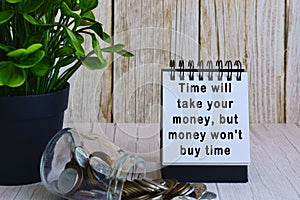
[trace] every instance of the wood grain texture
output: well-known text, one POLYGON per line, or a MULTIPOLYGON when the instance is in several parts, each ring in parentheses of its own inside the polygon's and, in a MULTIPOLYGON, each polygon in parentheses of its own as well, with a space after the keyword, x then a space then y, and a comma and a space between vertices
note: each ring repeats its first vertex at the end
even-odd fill
POLYGON ((198 57, 198 14, 199 2, 194 0, 192 1, 173 1, 169 0, 165 1, 154 0, 148 1, 135 1, 131 0, 123 1, 119 0, 115 2, 115 32, 116 40, 124 42, 135 55, 135 57, 130 59, 122 58, 116 58, 114 64, 114 89, 113 114, 115 122, 133 122, 140 123, 159 122, 160 104, 160 69, 166 66, 167 62, 171 57, 185 59, 198 57))
MULTIPOLYGON (((300 178, 299 174, 300 168, 300 149, 299 145, 300 141, 300 124, 250 124, 251 149, 251 162, 249 168, 249 183, 211 183, 207 184, 208 190, 217 193, 219 200, 237 199, 256 200, 264 199, 281 200, 283 199, 296 200, 300 199, 300 178)), ((65 127, 75 127, 79 130, 86 133, 93 132, 93 133, 104 134, 113 142, 123 148, 136 153, 142 156, 146 159, 150 173, 148 173, 149 177, 154 178, 161 177, 157 171, 150 171, 159 166, 159 124, 131 124, 81 123, 69 124, 65 124, 65 127)), ((40 183, 23 186, 0 186, 0 200, 38 200, 42 199, 51 200, 61 200, 61 198, 49 193, 40 183)))
MULTIPOLYGON (((249 107, 250 123, 276 123, 289 122, 294 123, 300 121, 300 83, 299 63, 298 61, 300 44, 298 35, 299 29, 299 5, 297 1, 287 0, 240 1, 236 0, 205 0, 201 1, 193 0, 149 0, 145 1, 131 0, 105 0, 101 2, 96 14, 98 19, 103 22, 105 30, 113 35, 115 43, 124 43, 128 49, 136 55, 132 58, 124 58, 116 54, 107 58, 114 63, 104 70, 95 72, 82 69, 72 78, 69 108, 66 114, 66 122, 76 121, 87 122, 117 122, 140 123, 154 123, 159 122, 160 110, 160 70, 168 65, 169 59, 195 59, 213 60, 222 59, 241 60, 248 71, 249 81, 249 107)), ((86 48, 90 45, 88 40, 86 48)))
POLYGON ((284 12, 285 6, 284 1, 239 1, 235 0, 225 1, 207 1, 201 2, 200 42, 201 46, 200 55, 201 59, 207 60, 210 59, 214 60, 221 59, 225 61, 229 59, 234 60, 239 59, 248 70, 249 82, 249 102, 250 122, 256 123, 265 122, 284 122, 284 72, 283 68, 284 60, 284 12))
POLYGON ((300 56, 300 40, 299 36, 300 26, 300 13, 298 12, 300 8, 300 4, 296 1, 290 0, 287 6, 287 21, 286 19, 287 35, 286 68, 286 118, 287 122, 291 123, 300 122, 300 64, 299 58, 300 56))
POLYGON ((284 1, 272 1, 266 0, 264 1, 247 1, 246 8, 246 23, 247 41, 246 45, 247 53, 247 64, 250 78, 249 82, 250 110, 250 121, 258 123, 284 122, 284 92, 283 90, 284 80, 284 12, 285 6, 284 1))
MULTIPOLYGON (((112 68, 111 64, 112 60, 112 55, 104 54, 104 56, 110 64, 107 68, 97 71, 91 71, 86 69, 82 66, 70 80, 71 88, 69 98, 69 104, 68 109, 65 115, 65 121, 68 122, 110 122, 112 117, 111 115, 112 99, 112 68)), ((106 0, 104 1, 99 1, 99 5, 94 11, 96 19, 102 22, 104 31, 112 35, 112 0, 106 0)), ((90 36, 87 35, 85 38, 85 51, 88 52, 92 50, 92 46, 90 36)), ((102 42, 99 44, 103 47, 108 44, 102 42)))

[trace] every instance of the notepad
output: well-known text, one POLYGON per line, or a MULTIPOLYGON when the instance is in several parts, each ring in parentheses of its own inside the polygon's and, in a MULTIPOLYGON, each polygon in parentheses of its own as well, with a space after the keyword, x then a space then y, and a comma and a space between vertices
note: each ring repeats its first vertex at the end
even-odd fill
POLYGON ((209 60, 205 63, 201 60, 195 67, 193 61, 189 61, 185 68, 185 63, 182 59, 176 68, 175 61, 171 61, 169 69, 162 69, 162 95, 161 126, 161 145, 162 151, 161 155, 162 171, 162 175, 166 178, 172 177, 187 181, 228 182, 247 182, 247 167, 250 161, 250 152, 248 98, 248 83, 247 74, 239 61, 228 61, 224 62, 220 60, 214 62, 209 60), (197 170, 202 170, 206 175, 196 175, 197 170), (214 178, 214 176, 219 173, 223 175, 214 178))

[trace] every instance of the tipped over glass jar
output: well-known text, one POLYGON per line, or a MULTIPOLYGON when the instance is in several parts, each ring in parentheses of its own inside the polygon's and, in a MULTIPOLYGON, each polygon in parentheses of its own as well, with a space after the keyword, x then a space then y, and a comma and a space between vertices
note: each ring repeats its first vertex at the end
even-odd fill
POLYGON ((41 179, 43 184, 50 192, 67 199, 97 199, 120 200, 122 196, 123 187, 126 180, 132 180, 145 177, 146 169, 144 160, 136 154, 129 153, 125 151, 111 142, 103 135, 89 133, 89 134, 78 133, 75 129, 66 128, 58 132, 49 142, 42 156, 40 168, 41 179))

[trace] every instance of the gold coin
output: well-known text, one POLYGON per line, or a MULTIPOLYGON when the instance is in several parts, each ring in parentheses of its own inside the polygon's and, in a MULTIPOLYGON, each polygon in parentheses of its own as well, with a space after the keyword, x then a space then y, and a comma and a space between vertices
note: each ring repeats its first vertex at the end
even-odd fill
POLYGON ((207 186, 205 184, 201 183, 192 183, 193 188, 194 186, 194 190, 193 194, 194 193, 193 197, 195 197, 197 199, 201 197, 207 190, 207 186))
POLYGON ((122 197, 125 197, 123 198, 133 196, 133 194, 139 193, 139 192, 136 187, 132 184, 132 181, 126 181, 123 187, 122 197))
POLYGON ((178 185, 178 180, 176 179, 167 179, 165 180, 166 184, 166 187, 170 188, 168 189, 171 190, 175 187, 176 187, 177 183, 178 185))
POLYGON ((133 199, 138 197, 141 198, 147 194, 154 192, 152 191, 154 190, 150 189, 146 186, 139 184, 139 181, 137 180, 133 180, 135 181, 126 181, 123 188, 122 199, 133 199))
POLYGON ((142 194, 144 195, 136 196, 130 199, 131 200, 148 200, 152 199, 151 195, 149 194, 142 194))
POLYGON ((188 183, 179 183, 178 185, 177 183, 175 187, 171 187, 168 191, 166 191, 164 195, 166 199, 171 199, 173 197, 181 195, 181 192, 186 188, 187 184, 188 183))
POLYGON ((187 191, 183 193, 183 195, 188 196, 190 196, 194 191, 195 189, 191 184, 189 188, 187 188, 187 191))
POLYGON ((94 192, 86 190, 81 190, 77 191, 75 194, 74 192, 74 196, 79 195, 77 196, 90 197, 97 197, 97 194, 94 192))
POLYGON ((163 179, 155 179, 152 181, 161 185, 166 186, 166 181, 163 179))
POLYGON ((194 189, 191 184, 183 182, 178 184, 170 190, 165 193, 165 197, 166 199, 170 199, 177 196, 186 196, 190 194, 194 191, 194 189))
POLYGON ((160 188, 154 187, 151 185, 141 180, 134 180, 134 182, 135 182, 145 190, 149 192, 157 192, 161 191, 158 189, 160 188))
POLYGON ((132 183, 134 187, 138 189, 139 191, 144 192, 149 192, 147 193, 151 192, 155 192, 154 191, 153 189, 148 187, 147 185, 141 184, 140 185, 141 181, 139 180, 134 180, 132 183))

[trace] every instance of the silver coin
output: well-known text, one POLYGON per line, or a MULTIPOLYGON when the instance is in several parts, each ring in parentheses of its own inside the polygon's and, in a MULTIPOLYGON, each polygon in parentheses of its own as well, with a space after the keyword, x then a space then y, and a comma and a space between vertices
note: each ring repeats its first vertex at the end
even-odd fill
POLYGON ((78 146, 76 148, 75 146, 74 155, 75 153, 75 158, 79 166, 82 166, 80 167, 85 168, 88 164, 89 160, 89 156, 88 154, 82 147, 78 146))
POLYGON ((111 170, 110 164, 109 164, 98 157, 93 156, 89 158, 89 163, 92 169, 92 171, 94 175, 100 183, 101 182, 102 182, 109 177, 111 170))
POLYGON ((57 182, 57 188, 60 193, 64 195, 66 195, 70 193, 75 190, 78 185, 79 180, 79 176, 77 170, 76 170, 72 168, 67 168, 69 169, 66 169, 61 173, 57 182))
POLYGON ((210 200, 218 198, 216 197, 218 196, 214 193, 209 191, 206 191, 200 198, 200 200, 210 200))
POLYGON ((197 199, 192 197, 186 196, 178 196, 171 199, 172 200, 197 200, 197 199))
POLYGON ((149 179, 143 178, 142 181, 143 181, 151 187, 157 190, 168 190, 169 188, 165 186, 153 181, 149 179))

